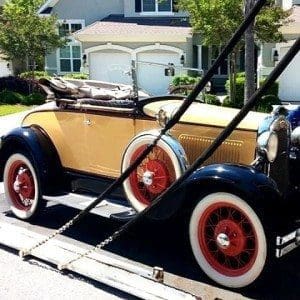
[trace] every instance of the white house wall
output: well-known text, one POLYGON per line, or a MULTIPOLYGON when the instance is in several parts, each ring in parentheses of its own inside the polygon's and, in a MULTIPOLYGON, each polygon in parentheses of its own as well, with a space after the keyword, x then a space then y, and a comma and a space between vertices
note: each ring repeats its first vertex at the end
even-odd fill
POLYGON ((3 60, 0 58, 0 78, 3 77, 4 77, 8 76, 12 74, 11 71, 11 63, 7 62, 9 61, 3 60))
MULTIPOLYGON (((300 78, 299 74, 300 64, 300 52, 294 58, 287 68, 283 72, 279 79, 279 98, 286 102, 295 102, 300 103, 300 78)), ((290 48, 291 42, 286 44, 279 44, 278 46, 280 58, 281 60, 290 48)))

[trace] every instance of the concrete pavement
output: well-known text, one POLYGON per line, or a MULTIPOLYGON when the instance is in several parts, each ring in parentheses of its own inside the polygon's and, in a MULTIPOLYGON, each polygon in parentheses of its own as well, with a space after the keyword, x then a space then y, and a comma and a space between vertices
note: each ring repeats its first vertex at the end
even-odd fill
POLYGON ((19 126, 25 116, 30 110, 29 111, 25 111, 20 113, 13 114, 1 117, 0 118, 0 136, 4 135, 12 129, 19 126))
POLYGON ((21 123, 24 117, 31 111, 37 109, 44 108, 53 107, 54 103, 52 101, 41 106, 34 108, 30 110, 25 111, 18 113, 0 117, 0 136, 4 135, 11 130, 16 127, 20 126, 21 123))

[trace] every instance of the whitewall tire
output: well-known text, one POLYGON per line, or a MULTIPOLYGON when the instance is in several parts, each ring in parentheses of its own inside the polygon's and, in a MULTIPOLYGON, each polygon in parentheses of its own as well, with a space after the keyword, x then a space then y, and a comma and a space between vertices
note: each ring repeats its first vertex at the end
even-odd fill
POLYGON ((19 153, 15 153, 10 156, 7 161, 4 168, 4 174, 3 178, 5 195, 6 200, 11 210, 15 216, 21 219, 26 220, 33 218, 37 213, 41 205, 40 192, 39 184, 36 171, 32 163, 26 155, 19 153))
POLYGON ((265 265, 267 256, 267 247, 266 236, 262 225, 255 211, 242 199, 234 194, 220 192, 209 194, 199 201, 192 213, 189 228, 189 237, 193 253, 201 269, 213 280, 221 285, 232 288, 239 288, 247 286, 256 280, 261 273, 265 265))
MULTIPOLYGON (((168 137, 172 144, 163 139, 159 140, 158 144, 129 177, 123 184, 124 190, 128 200, 134 209, 135 209, 139 212, 146 208, 154 199, 162 193, 177 179, 183 174, 187 166, 187 160, 183 149, 175 139, 168 137)), ((123 173, 136 159, 144 150, 148 144, 152 143, 156 136, 150 134, 146 134, 137 137, 130 143, 125 152, 123 157, 121 169, 123 173)))

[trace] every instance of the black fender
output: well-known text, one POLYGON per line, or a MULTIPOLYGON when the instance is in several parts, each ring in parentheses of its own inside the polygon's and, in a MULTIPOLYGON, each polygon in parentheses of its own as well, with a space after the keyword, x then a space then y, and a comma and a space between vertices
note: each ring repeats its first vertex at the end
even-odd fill
POLYGON ((61 164, 57 151, 52 142, 45 132, 39 126, 33 126, 29 127, 19 127, 14 129, 5 136, 1 137, 0 158, 0 179, 3 179, 3 174, 5 163, 9 155, 18 152, 24 152, 29 153, 38 174, 39 180, 43 194, 47 193, 57 185, 62 178, 59 178, 59 174, 63 175, 61 164))
POLYGON ((275 182, 265 174, 256 170, 249 166, 229 164, 215 164, 200 168, 193 173, 175 192, 171 194, 159 204, 152 214, 158 219, 163 219, 175 214, 180 214, 185 211, 190 211, 201 198, 208 194, 221 191, 233 193, 241 197, 248 202, 250 206, 262 216, 266 217, 266 215, 274 217, 282 218, 282 208, 284 204, 284 200, 281 195, 275 182))

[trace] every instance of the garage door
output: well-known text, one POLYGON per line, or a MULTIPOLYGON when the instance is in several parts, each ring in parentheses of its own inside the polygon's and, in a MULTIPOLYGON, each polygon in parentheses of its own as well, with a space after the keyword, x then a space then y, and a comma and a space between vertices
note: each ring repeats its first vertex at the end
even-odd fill
POLYGON ((95 80, 99 80, 109 82, 114 82, 118 83, 131 84, 132 82, 130 75, 127 73, 130 71, 131 61, 131 55, 127 53, 119 51, 102 51, 90 54, 90 59, 89 63, 90 67, 90 79, 95 80))
MULTIPOLYGON (((165 76, 165 67, 145 64, 140 62, 148 62, 164 64, 172 63, 177 66, 180 64, 180 58, 179 54, 174 52, 157 50, 158 51, 150 51, 139 53, 137 57, 138 62, 137 73, 138 82, 138 86, 144 90, 154 95, 159 95, 167 93, 168 87, 172 79, 172 77, 165 76)), ((180 70, 176 70, 177 73, 180 70)))
MULTIPOLYGON (((299 74, 300 66, 300 54, 299 52, 290 64, 284 71, 281 76, 279 80, 279 96, 281 100, 286 101, 291 101, 291 102, 295 101, 299 102, 300 100, 300 78, 299 74)), ((281 58, 286 54, 289 48, 281 48, 280 53, 281 58)))
POLYGON ((11 73, 9 69, 7 67, 8 62, 6 61, 0 60, 0 77, 5 77, 11 75, 11 73))

